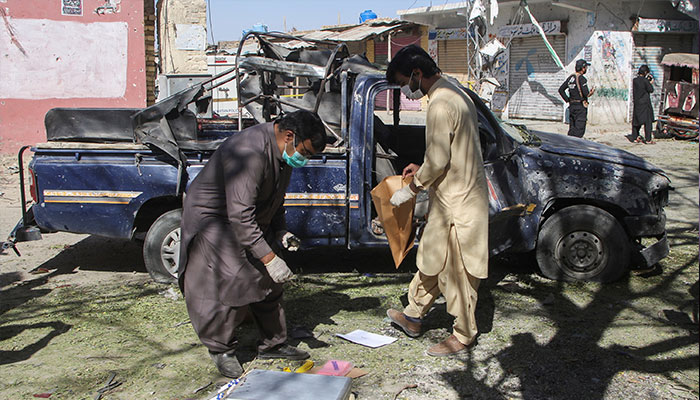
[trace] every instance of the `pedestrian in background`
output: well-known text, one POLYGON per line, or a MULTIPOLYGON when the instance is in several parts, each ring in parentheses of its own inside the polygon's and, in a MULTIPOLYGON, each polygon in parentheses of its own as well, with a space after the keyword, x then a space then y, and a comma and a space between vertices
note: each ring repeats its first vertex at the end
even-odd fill
POLYGON ((627 136, 628 140, 638 143, 655 144, 652 138, 652 123, 654 118, 650 95, 654 91, 653 86, 654 79, 650 72, 649 68, 646 64, 640 66, 637 77, 633 79, 632 89, 633 101, 633 110, 632 131, 631 135, 627 136), (645 137, 643 140, 639 134, 640 127, 644 125, 645 137))
POLYGON ((419 99, 426 94, 429 98, 426 121, 426 150, 422 165, 410 164, 403 169, 403 177, 412 177, 411 183, 395 193, 389 201, 396 207, 410 200, 421 190, 430 189, 430 204, 429 217, 420 241, 416 262, 418 270, 409 286, 408 305, 403 312, 389 308, 386 315, 410 337, 421 335, 422 319, 440 294, 445 296, 447 312, 455 317, 452 336, 426 350, 429 356, 445 356, 465 351, 474 344, 478 333, 475 317, 479 282, 488 276, 488 193, 480 145, 476 107, 466 92, 444 78, 434 61, 422 48, 412 45, 403 48, 394 56, 387 69, 386 76, 389 82, 401 85, 402 92, 410 99, 419 99))
POLYGON ((575 65, 575 73, 568 77, 559 88, 559 93, 565 102, 569 103, 569 126, 568 135, 581 138, 584 136, 587 120, 588 98, 594 94, 596 88, 588 89, 587 80, 584 76, 587 72, 587 68, 590 64, 582 59, 578 59, 575 65))

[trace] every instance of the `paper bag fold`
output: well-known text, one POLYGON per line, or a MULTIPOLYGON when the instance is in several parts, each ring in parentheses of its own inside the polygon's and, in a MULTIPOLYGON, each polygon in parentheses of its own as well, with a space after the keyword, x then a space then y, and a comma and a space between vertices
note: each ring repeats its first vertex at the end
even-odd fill
POLYGON ((402 180, 401 176, 397 175, 387 177, 374 188, 372 189, 371 194, 374 205, 387 237, 394 261, 397 269, 414 244, 415 234, 413 227, 413 218, 416 199, 414 198, 398 207, 391 206, 390 199, 395 192, 408 184, 402 180))

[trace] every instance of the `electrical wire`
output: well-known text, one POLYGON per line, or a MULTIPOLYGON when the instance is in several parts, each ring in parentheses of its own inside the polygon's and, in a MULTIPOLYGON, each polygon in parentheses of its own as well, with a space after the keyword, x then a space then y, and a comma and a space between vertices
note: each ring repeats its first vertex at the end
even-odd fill
POLYGON ((210 0, 207 0, 207 11, 209 23, 209 26, 212 42, 213 45, 216 45, 216 42, 214 38, 213 25, 213 21, 211 15, 211 7, 210 0))
MULTIPOLYGON (((624 26, 628 29, 632 29, 631 28, 627 23, 625 20, 615 13, 612 12, 604 3, 600 2, 598 2, 596 6, 596 13, 595 11, 596 23, 597 23, 598 14, 597 11, 598 6, 601 6, 607 11, 614 17, 620 21, 621 21, 624 26)), ((640 5, 640 10, 637 12, 641 11, 641 6, 640 5)), ((642 4, 643 6, 643 1, 642 4)))

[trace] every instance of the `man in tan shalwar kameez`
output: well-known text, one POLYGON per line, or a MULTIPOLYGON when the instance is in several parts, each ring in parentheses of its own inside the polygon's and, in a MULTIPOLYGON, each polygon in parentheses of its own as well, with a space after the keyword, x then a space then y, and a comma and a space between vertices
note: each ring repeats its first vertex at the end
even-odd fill
POLYGON ((418 271, 409 286, 408 305, 403 312, 390 309, 386 314, 412 338, 421 334, 421 320, 441 293, 446 298, 447 312, 455 317, 453 335, 428 349, 428 355, 441 356, 462 352, 474 343, 478 332, 475 319, 478 284, 488 276, 488 194, 478 133, 477 113, 474 103, 465 92, 442 77, 439 68, 426 52, 417 46, 408 46, 399 51, 392 60, 387 71, 387 79, 402 86, 402 90, 409 98, 418 99, 426 92, 429 98, 426 127, 426 150, 422 166, 410 164, 403 171, 404 176, 414 177, 411 184, 396 192, 390 200, 395 207, 408 201, 422 189, 430 189, 430 208, 427 222, 418 248, 417 261, 418 271))

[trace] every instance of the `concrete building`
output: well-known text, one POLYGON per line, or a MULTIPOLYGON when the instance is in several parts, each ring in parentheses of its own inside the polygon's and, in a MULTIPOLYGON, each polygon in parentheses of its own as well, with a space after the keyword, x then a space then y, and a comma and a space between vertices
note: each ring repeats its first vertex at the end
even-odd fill
MULTIPOLYGON (((542 28, 552 48, 563 64, 563 69, 559 67, 519 1, 498 1, 498 7, 491 8, 489 2, 485 1, 483 38, 487 41, 495 38, 508 45, 507 49, 496 56, 494 62, 484 64, 484 75, 496 78, 500 84, 491 106, 504 111, 506 117, 559 120, 565 117, 565 105, 557 92, 559 86, 567 76, 574 72, 574 61, 583 58, 591 63, 587 76, 590 85, 597 89, 589 108, 589 122, 593 124, 622 123, 628 121, 631 110, 631 82, 640 64, 648 64, 656 78, 655 93, 652 99, 654 105, 660 104, 663 69, 660 65, 663 55, 672 52, 698 53, 698 34, 697 11, 694 18, 676 9, 670 0, 640 1, 613 0, 603 3, 591 0, 574 1, 564 0, 529 0, 529 9, 542 28)), ((439 66, 446 72, 469 84, 475 84, 473 76, 468 76, 467 51, 468 34, 467 19, 471 9, 471 1, 397 11, 401 19, 430 26, 427 49, 437 60, 439 66)), ((473 46, 468 49, 473 55, 476 50, 473 46)))
POLYGON ((136 108, 146 106, 148 89, 147 70, 146 59, 153 60, 153 1, 79 0, 2 0, 0 4, 0 116, 0 153, 15 153, 21 145, 45 141, 44 116, 49 109, 56 107, 103 107, 136 108))
POLYGON ((158 17, 160 68, 159 73, 167 75, 176 74, 199 74, 207 72, 207 61, 205 53, 207 46, 206 15, 206 0, 158 0, 156 5, 158 17))

